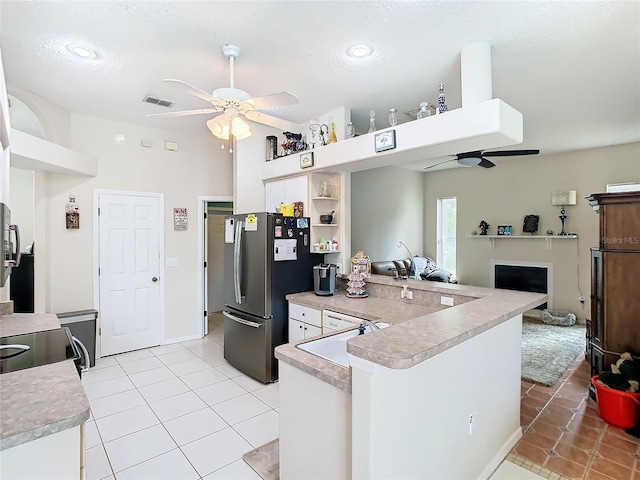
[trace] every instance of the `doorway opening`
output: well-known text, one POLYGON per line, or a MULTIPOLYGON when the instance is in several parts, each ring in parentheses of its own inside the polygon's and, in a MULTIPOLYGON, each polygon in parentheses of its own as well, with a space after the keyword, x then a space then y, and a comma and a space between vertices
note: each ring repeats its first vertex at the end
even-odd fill
POLYGON ((210 197, 200 197, 198 202, 199 208, 198 221, 199 235, 198 255, 200 259, 200 281, 201 289, 199 301, 203 315, 200 332, 201 336, 209 335, 221 337, 216 339, 222 341, 222 310, 224 306, 224 220, 225 216, 233 214, 233 200, 231 196, 212 196, 210 197))

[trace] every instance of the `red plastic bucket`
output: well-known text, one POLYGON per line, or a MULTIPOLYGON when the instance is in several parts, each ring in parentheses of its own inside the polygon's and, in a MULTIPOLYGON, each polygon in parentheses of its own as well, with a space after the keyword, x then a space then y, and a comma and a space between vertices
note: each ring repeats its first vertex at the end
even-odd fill
POLYGON ((596 389, 596 396, 599 414, 602 419, 613 426, 623 429, 632 428, 636 426, 640 426, 640 393, 631 393, 613 389, 599 382, 597 374, 591 378, 591 382, 596 389))

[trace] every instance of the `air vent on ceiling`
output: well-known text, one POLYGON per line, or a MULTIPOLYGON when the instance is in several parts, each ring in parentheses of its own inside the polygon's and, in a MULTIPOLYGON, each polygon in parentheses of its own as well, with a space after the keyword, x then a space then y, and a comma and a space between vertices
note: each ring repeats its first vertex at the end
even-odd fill
POLYGON ((147 94, 143 99, 143 102, 155 104, 166 107, 171 107, 175 103, 168 100, 161 99, 147 94))

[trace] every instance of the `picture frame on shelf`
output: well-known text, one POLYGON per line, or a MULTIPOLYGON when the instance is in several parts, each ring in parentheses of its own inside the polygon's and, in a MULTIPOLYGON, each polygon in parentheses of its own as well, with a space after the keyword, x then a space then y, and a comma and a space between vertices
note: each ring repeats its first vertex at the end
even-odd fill
POLYGON ((539 215, 530 214, 524 217, 523 229, 523 233, 529 233, 533 235, 537 234, 539 222, 539 215))
POLYGON ((300 154, 300 168, 308 168, 313 166, 314 164, 314 157, 313 152, 305 152, 300 154))
POLYGON ((511 236, 512 234, 512 225, 499 225, 497 228, 497 235, 507 236, 511 236))
POLYGON ((374 136, 375 152, 380 152, 396 148, 396 136, 394 129, 378 133, 374 136))

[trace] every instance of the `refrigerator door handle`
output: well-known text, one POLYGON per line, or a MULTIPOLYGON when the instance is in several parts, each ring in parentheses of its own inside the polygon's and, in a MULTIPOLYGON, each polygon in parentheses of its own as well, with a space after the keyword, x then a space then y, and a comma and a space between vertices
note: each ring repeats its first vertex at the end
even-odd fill
POLYGON ((241 248, 243 229, 243 222, 240 220, 235 220, 235 235, 233 261, 233 275, 235 299, 237 304, 242 304, 245 298, 242 294, 241 288, 242 276, 242 271, 241 258, 242 252, 241 248))
POLYGON ((260 323, 248 321, 232 315, 226 311, 223 311, 223 315, 231 320, 254 328, 258 328, 262 326, 260 323))

